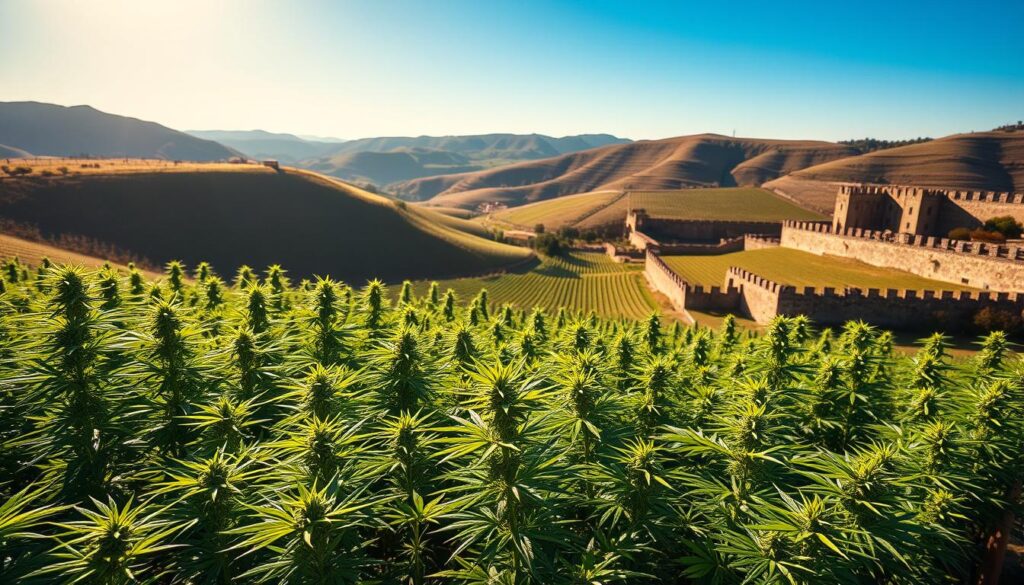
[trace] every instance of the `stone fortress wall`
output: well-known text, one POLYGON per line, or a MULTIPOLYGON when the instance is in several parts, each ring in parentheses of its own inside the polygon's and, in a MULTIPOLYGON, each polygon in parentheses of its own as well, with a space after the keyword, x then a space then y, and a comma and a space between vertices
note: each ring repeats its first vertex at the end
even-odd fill
POLYGON ((1024 194, 1002 192, 955 190, 913 186, 844 184, 839 186, 832 225, 837 233, 849 228, 857 228, 932 236, 944 236, 957 227, 976 228, 992 217, 1009 215, 1024 223, 1024 194))
MULTIPOLYGON (((925 231, 927 226, 940 225, 951 204, 970 211, 976 222, 998 215, 1024 216, 1024 196, 1001 193, 939 190, 913 187, 868 186, 841 186, 834 222, 783 222, 778 238, 745 234, 742 249, 779 245, 816 254, 850 258, 878 266, 902 270, 928 278, 985 290, 973 292, 860 289, 798 288, 777 283, 732 266, 722 287, 701 287, 687 283, 661 260, 658 253, 677 252, 641 231, 646 220, 642 214, 632 217, 631 234, 635 233, 646 242, 646 276, 654 288, 666 294, 678 311, 714 309, 736 312, 763 323, 778 315, 806 315, 823 324, 836 324, 859 318, 881 326, 900 328, 968 320, 985 307, 1020 313, 1024 312, 1024 246, 952 240, 909 231, 899 234, 900 227, 910 226, 909 230, 925 231), (854 224, 871 225, 844 225, 852 216, 854 224)), ((716 252, 710 249, 705 253, 724 253, 736 246, 723 239, 716 252)))
POLYGON ((762 324, 777 315, 791 316, 805 315, 819 324, 836 325, 852 320, 865 320, 882 327, 901 328, 914 328, 930 322, 945 324, 969 321, 980 309, 988 307, 1019 313, 1024 310, 1024 293, 976 291, 928 291, 870 288, 865 290, 854 288, 839 290, 832 288, 796 287, 779 284, 736 267, 731 267, 726 277, 727 287, 740 290, 741 310, 762 324))
POLYGON ((928 278, 987 290, 1008 291, 1024 291, 1024 247, 1017 245, 1001 245, 916 235, 891 233, 857 228, 846 228, 836 234, 828 223, 808 222, 786 222, 782 231, 781 246, 821 255, 831 255, 854 259, 877 266, 898 269, 928 278))
POLYGON ((805 315, 820 324, 833 325, 852 320, 864 320, 879 326, 912 329, 928 323, 950 324, 969 321, 977 311, 987 307, 1019 313, 1024 311, 1024 293, 1015 292, 906 290, 869 288, 865 290, 849 287, 839 290, 832 288, 797 287, 780 284, 737 267, 731 267, 722 286, 705 287, 688 283, 676 273, 653 251, 648 251, 644 274, 653 287, 667 296, 675 309, 685 314, 690 310, 705 311, 727 311, 746 316, 759 323, 766 323, 778 315, 790 316, 805 315))
MULTIPOLYGON (((641 250, 654 246, 666 253, 692 253, 699 253, 699 246, 718 246, 727 241, 741 241, 748 233, 777 238, 781 234, 782 222, 699 220, 687 220, 649 217, 644 209, 632 209, 627 214, 626 223, 628 238, 631 244, 641 250)), ((734 248, 727 251, 737 251, 743 249, 734 244, 734 248)))

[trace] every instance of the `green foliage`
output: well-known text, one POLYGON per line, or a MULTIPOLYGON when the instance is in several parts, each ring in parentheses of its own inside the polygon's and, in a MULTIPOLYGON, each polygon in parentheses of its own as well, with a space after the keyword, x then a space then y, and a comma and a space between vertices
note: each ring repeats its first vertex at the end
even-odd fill
POLYGON ((370 282, 362 291, 325 279, 293 286, 277 266, 260 283, 251 270, 230 287, 206 268, 189 281, 180 265, 157 284, 137 273, 57 267, 25 272, 17 263, 0 300, 0 582, 163 583, 882 583, 899 584, 970 581, 990 532, 1013 506, 1011 489, 1024 478, 1024 366, 1001 331, 982 338, 975 358, 954 360, 942 335, 929 337, 915 356, 894 352, 892 336, 860 322, 820 333, 804 318, 778 318, 760 335, 742 334, 728 317, 718 331, 676 325, 655 314, 638 321, 538 308, 524 312, 480 290, 466 308, 438 287, 419 295, 408 285, 391 301, 382 282, 370 282))
POLYGON ((1000 233, 1008 239, 1019 238, 1024 230, 1024 225, 1012 216, 1000 216, 986 220, 984 224, 984 229, 1000 233))

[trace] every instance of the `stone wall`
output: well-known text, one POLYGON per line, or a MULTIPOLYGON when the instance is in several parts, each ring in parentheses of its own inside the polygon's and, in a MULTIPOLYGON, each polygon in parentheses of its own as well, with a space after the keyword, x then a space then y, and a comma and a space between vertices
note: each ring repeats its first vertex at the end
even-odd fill
POLYGON ((645 261, 645 255, 644 251, 631 247, 625 247, 617 246, 611 242, 607 242, 603 245, 605 253, 615 261, 621 263, 637 261, 645 261))
POLYGON ((1024 291, 1024 247, 1013 245, 999 245, 902 234, 847 228, 840 234, 832 233, 830 225, 813 222, 785 222, 780 245, 820 255, 831 255, 854 259, 878 266, 902 270, 927 278, 984 289, 1004 291, 1024 291))
POLYGON ((740 291, 738 307, 744 315, 760 323, 767 323, 779 314, 779 298, 782 285, 737 267, 729 267, 726 276, 726 287, 740 291))
POLYGON ((881 327, 912 329, 933 326, 938 329, 955 327, 955 324, 968 322, 981 308, 990 307, 1020 314, 1024 309, 1024 293, 993 293, 985 291, 928 291, 848 288, 838 291, 832 288, 816 289, 812 287, 799 288, 779 284, 739 268, 731 267, 727 275, 727 285, 740 289, 742 309, 759 323, 769 322, 776 315, 794 316, 805 315, 817 323, 825 325, 838 325, 851 320, 863 320, 881 327))
POLYGON ((659 241, 698 242, 713 242, 740 237, 746 234, 760 234, 770 236, 780 236, 782 222, 759 222, 696 220, 666 220, 652 219, 645 222, 642 226, 642 231, 651 237, 659 241))
POLYGON ((652 287, 666 296, 676 310, 685 313, 686 291, 688 283, 672 270, 652 251, 648 250, 646 254, 645 267, 645 276, 652 287))
POLYGON ((851 228, 886 230, 910 234, 943 236, 956 227, 976 228, 989 218, 1009 215, 1024 223, 1024 194, 986 191, 969 191, 910 186, 845 184, 840 186, 833 216, 833 226, 836 231, 851 228))
POLYGON ((738 289, 730 287, 723 288, 715 286, 709 287, 689 284, 669 267, 664 262, 655 252, 648 249, 645 264, 645 275, 652 287, 667 296, 675 309, 686 314, 688 309, 699 310, 717 310, 736 311, 739 305, 740 293, 738 289))
POLYGON ((743 241, 743 250, 753 250, 778 247, 780 246, 780 239, 781 238, 749 234, 744 236, 743 241))
MULTIPOLYGON (((660 218, 652 218, 642 209, 634 209, 627 212, 626 227, 632 241, 632 235, 638 233, 647 238, 665 244, 670 243, 715 243, 725 239, 740 238, 747 234, 759 234, 778 237, 781 232, 781 222, 695 220, 660 218)), ((633 244, 641 248, 645 242, 641 236, 639 243, 633 244)))

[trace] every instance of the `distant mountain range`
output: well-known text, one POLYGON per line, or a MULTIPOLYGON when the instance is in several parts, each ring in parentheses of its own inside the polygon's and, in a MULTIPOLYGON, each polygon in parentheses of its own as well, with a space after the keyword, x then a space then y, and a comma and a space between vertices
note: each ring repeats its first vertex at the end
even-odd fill
POLYGON ((894 146, 893 142, 864 140, 841 144, 819 141, 754 139, 705 134, 634 142, 606 134, 589 134, 556 138, 539 134, 493 134, 462 136, 379 137, 350 140, 305 137, 262 131, 177 131, 156 123, 104 113, 88 106, 67 107, 33 102, 0 103, 0 158, 90 155, 100 157, 162 158, 200 161, 223 160, 235 156, 271 158, 353 182, 373 183, 400 198, 436 206, 472 209, 485 202, 503 202, 511 206, 596 190, 669 189, 696 186, 766 185, 812 209, 830 214, 837 182, 907 183, 956 188, 1024 191, 1024 133, 1009 126, 999 131, 963 134, 865 153, 875 147, 894 146))
POLYGON ((278 134, 260 130, 246 131, 211 131, 191 130, 190 135, 220 142, 253 158, 274 159, 348 180, 368 182, 383 186, 394 182, 442 174, 476 171, 514 162, 538 159, 631 141, 606 134, 596 134, 556 137, 539 134, 497 134, 454 136, 380 137, 351 140, 325 139, 313 140, 290 134, 278 134))
POLYGON ((303 160, 325 156, 341 143, 334 141, 321 141, 305 139, 292 134, 282 133, 273 133, 261 130, 237 131, 209 130, 211 131, 191 130, 186 132, 195 137, 218 142, 238 151, 251 158, 262 159, 274 159, 287 164, 295 164, 303 160))
POLYGON ((37 156, 81 156, 177 159, 199 161, 223 160, 240 153, 215 141, 201 139, 166 127, 156 123, 105 113, 86 105, 69 107, 35 102, 0 102, 0 145, 5 145, 3 157, 16 156, 12 151, 37 156))

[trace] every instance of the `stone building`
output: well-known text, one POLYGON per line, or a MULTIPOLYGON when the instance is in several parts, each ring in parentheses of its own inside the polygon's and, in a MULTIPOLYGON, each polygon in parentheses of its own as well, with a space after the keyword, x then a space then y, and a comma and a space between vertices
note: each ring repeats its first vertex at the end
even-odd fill
POLYGON ((837 196, 832 225, 834 233, 842 233, 847 229, 862 229, 928 236, 946 236, 950 230, 960 227, 975 228, 994 217, 1008 215, 1024 222, 1024 194, 953 190, 895 185, 841 185, 837 196))

